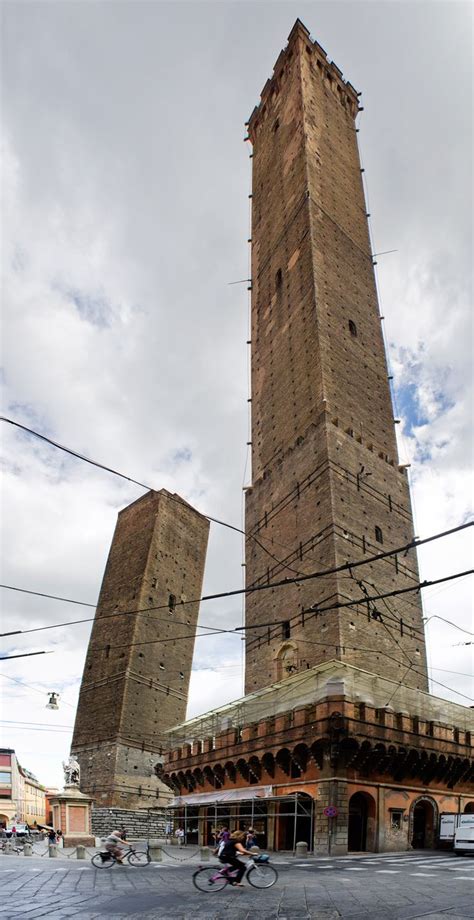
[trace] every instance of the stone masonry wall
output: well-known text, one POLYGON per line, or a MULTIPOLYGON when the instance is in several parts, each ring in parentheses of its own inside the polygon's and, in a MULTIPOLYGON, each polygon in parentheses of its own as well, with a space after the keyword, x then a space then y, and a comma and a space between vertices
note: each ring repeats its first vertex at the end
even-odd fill
POLYGON ((106 568, 85 664, 72 745, 72 749, 81 766, 81 788, 104 805, 134 807, 164 803, 169 799, 169 792, 158 779, 156 769, 162 758, 164 732, 185 718, 199 603, 185 603, 201 595, 209 522, 180 498, 163 491, 149 493, 120 512, 106 568))
POLYGON ((147 839, 151 837, 165 837, 167 818, 165 810, 150 812, 142 810, 129 810, 117 808, 98 808, 92 810, 92 829, 94 836, 105 838, 113 830, 125 826, 128 840, 137 839, 147 839))
POLYGON ((335 657, 373 673, 380 673, 420 689, 428 689, 421 603, 417 591, 367 605, 364 598, 416 585, 419 580, 414 550, 352 570, 265 591, 266 584, 328 569, 406 545, 414 538, 406 470, 399 469, 391 398, 373 268, 355 124, 359 97, 300 23, 296 24, 248 125, 253 148, 252 223, 252 487, 246 492, 246 584, 261 589, 246 596, 246 694, 335 657), (361 604, 347 608, 333 606, 359 599, 361 604))

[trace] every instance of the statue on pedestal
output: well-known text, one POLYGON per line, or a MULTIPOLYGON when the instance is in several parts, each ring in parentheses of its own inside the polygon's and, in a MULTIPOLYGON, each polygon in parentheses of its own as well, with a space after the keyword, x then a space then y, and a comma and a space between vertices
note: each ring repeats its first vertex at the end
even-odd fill
POLYGON ((70 756, 68 762, 63 762, 63 766, 65 781, 65 786, 74 786, 79 788, 80 778, 80 767, 74 756, 70 756))

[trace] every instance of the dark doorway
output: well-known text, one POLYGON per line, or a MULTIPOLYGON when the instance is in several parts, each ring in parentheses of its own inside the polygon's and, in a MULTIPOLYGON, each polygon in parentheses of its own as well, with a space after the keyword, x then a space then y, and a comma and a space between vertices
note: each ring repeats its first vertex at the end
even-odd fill
POLYGON ((417 802, 414 808, 413 815, 413 827, 412 844, 413 848, 418 849, 430 848, 434 846, 434 809, 430 802, 425 800, 417 802))
POLYGON ((474 814, 474 802, 471 802, 467 803, 464 809, 464 814, 474 814))
POLYGON ((277 849, 286 850, 294 850, 296 843, 302 841, 308 843, 308 849, 312 851, 313 801, 310 796, 304 793, 299 793, 294 797, 282 799, 278 804, 277 819, 277 849))
POLYGON ((367 800, 363 793, 355 793, 351 798, 349 804, 348 846, 349 851, 365 851, 367 847, 367 835, 368 805, 367 800))

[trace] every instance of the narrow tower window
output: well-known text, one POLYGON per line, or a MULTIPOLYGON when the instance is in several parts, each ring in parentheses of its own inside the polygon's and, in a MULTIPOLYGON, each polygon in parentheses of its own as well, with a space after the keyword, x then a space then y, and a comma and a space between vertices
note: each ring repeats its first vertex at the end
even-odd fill
POLYGON ((383 544, 383 535, 382 530, 379 526, 375 526, 375 537, 376 541, 382 544, 383 544))
POLYGON ((275 285, 277 289, 281 286, 282 282, 282 272, 281 268, 279 268, 276 273, 275 278, 275 285))
POLYGON ((349 320, 348 324, 350 333, 353 337, 357 337, 357 327, 354 321, 353 320, 349 320))
POLYGON ((174 612, 176 605, 176 597, 174 594, 170 594, 168 603, 169 609, 170 612, 174 612))
POLYGON ((284 639, 288 639, 290 638, 291 630, 290 622, 288 621, 284 621, 282 625, 282 638, 284 639))

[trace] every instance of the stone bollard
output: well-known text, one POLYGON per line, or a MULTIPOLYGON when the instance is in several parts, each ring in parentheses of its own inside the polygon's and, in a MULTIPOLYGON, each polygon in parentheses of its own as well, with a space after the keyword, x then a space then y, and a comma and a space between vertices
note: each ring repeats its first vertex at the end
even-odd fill
POLYGON ((12 854, 13 850, 13 845, 10 839, 7 839, 3 851, 5 855, 9 855, 12 854))
POLYGON ((49 857, 53 858, 57 857, 57 845, 55 844, 49 844, 48 847, 48 853, 49 857))
POLYGON ((210 859, 210 848, 207 846, 202 846, 200 849, 200 857, 201 861, 209 861, 210 859))
POLYGON ((296 843, 296 856, 299 858, 308 856, 308 846, 306 842, 301 841, 296 843))
POLYGON ((78 845, 76 848, 76 858, 79 859, 85 859, 86 857, 86 847, 83 845, 78 845))
POLYGON ((27 857, 31 857, 32 855, 32 845, 29 843, 25 843, 23 849, 23 855, 27 857))
POLYGON ((158 862, 162 861, 162 849, 159 838, 151 838, 149 841, 149 854, 152 862, 158 862))

